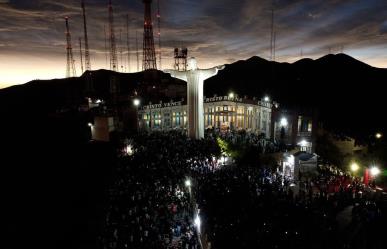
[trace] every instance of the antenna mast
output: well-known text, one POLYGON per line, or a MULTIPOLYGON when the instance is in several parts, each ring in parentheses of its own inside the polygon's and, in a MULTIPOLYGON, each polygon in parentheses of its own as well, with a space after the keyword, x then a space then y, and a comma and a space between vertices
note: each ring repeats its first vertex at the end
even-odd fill
POLYGON ((128 69, 129 74, 131 70, 130 69, 131 60, 130 55, 130 41, 129 24, 129 16, 127 13, 126 20, 126 32, 127 36, 126 38, 127 42, 126 40, 127 49, 128 69))
POLYGON ((159 65, 160 71, 162 68, 162 55, 161 38, 161 25, 160 4, 160 0, 157 0, 157 11, 158 29, 158 35, 159 57, 159 65))
POLYGON ((105 68, 108 68, 108 55, 107 42, 107 38, 106 25, 104 25, 104 39, 105 45, 104 49, 105 55, 105 68))
POLYGON ((109 28, 110 46, 110 69, 114 71, 117 71, 117 53, 115 36, 114 29, 114 20, 113 11, 112 2, 113 1, 109 0, 109 7, 108 5, 109 13, 109 28))
POLYGON ((274 5, 272 2, 273 6, 272 4, 271 19, 271 33, 270 50, 270 60, 273 61, 274 59, 274 38, 275 40, 274 35, 275 35, 274 32, 274 5))
POLYGON ((82 44, 82 39, 83 38, 79 37, 79 41, 80 55, 81 69, 81 73, 85 72, 84 71, 83 63, 83 59, 82 44))
POLYGON ((138 33, 136 29, 136 49, 137 65, 137 72, 141 71, 140 70, 139 61, 139 55, 138 40, 138 33))
POLYGON ((75 63, 74 62, 72 50, 70 29, 69 28, 68 17, 65 17, 66 31, 67 50, 67 59, 66 76, 67 78, 71 77, 75 77, 76 75, 75 63))
POLYGON ((122 29, 118 30, 120 31, 119 34, 120 34, 119 36, 120 42, 119 40, 120 44, 119 43, 120 50, 120 62, 121 72, 124 72, 123 59, 123 52, 122 37, 122 29))
POLYGON ((83 16, 84 32, 84 36, 85 54, 85 69, 87 70, 91 70, 90 54, 89 50, 88 35, 87 29, 86 14, 84 1, 82 0, 81 4, 82 8, 83 16))
POLYGON ((145 7, 144 12, 144 25, 143 46, 143 69, 146 70, 153 69, 157 69, 156 60, 153 31, 152 15, 151 6, 152 0, 143 0, 143 2, 145 7))

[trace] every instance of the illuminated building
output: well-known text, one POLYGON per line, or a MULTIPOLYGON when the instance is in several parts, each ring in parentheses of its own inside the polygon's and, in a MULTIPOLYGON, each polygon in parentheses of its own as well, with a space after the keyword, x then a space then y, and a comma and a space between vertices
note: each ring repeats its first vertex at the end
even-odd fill
MULTIPOLYGON (((204 125, 205 129, 213 128, 223 130, 244 130, 258 134, 264 134, 267 139, 271 138, 271 127, 272 109, 275 103, 269 101, 243 98, 232 95, 230 96, 217 96, 204 98, 204 125)), ((161 102, 157 104, 151 104, 140 107, 138 112, 140 129, 147 130, 158 130, 187 129, 187 106, 185 100, 174 102, 161 102)))
POLYGON ((285 109, 279 110, 274 110, 273 121, 273 137, 276 142, 281 143, 287 146, 298 147, 302 151, 310 153, 314 153, 315 137, 316 137, 315 133, 317 129, 316 118, 313 113, 309 112, 303 112, 295 110, 290 111, 285 109))

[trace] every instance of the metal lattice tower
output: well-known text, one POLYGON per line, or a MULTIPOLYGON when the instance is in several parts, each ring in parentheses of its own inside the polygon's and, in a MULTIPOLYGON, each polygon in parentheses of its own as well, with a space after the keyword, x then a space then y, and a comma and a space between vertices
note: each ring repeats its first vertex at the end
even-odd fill
POLYGON ((138 34, 137 29, 136 32, 136 51, 137 67, 137 72, 141 71, 140 70, 139 54, 138 34))
POLYGON ((83 58, 82 43, 82 39, 83 38, 79 37, 79 41, 80 55, 81 72, 81 75, 84 71, 83 62, 83 58))
POLYGON ((89 50, 88 35, 87 29, 86 14, 84 1, 82 0, 81 4, 82 8, 83 15, 84 33, 84 38, 85 56, 85 70, 91 70, 90 54, 89 50))
POLYGON ((272 8, 271 15, 271 33, 270 50, 270 60, 273 61, 274 61, 274 33, 275 35, 274 26, 274 3, 272 8))
POLYGON ((155 50, 154 41, 153 30, 152 15, 151 6, 152 0, 143 0, 144 6, 145 4, 144 21, 144 25, 143 46, 143 70, 156 69, 157 69, 155 50))
POLYGON ((158 36, 159 58, 159 68, 161 71, 162 67, 162 55, 161 38, 161 23, 160 6, 160 0, 157 0, 157 12, 158 28, 158 36))
POLYGON ((175 48, 174 51, 174 58, 175 60, 174 69, 178 71, 186 71, 187 69, 187 63, 188 53, 188 49, 186 48, 178 49, 180 48, 175 48))
POLYGON ((73 58, 71 36, 69 26, 68 17, 65 17, 66 30, 67 54, 67 62, 66 73, 66 77, 74 77, 76 76, 76 72, 74 60, 73 58))
POLYGON ((121 72, 124 72, 123 54, 123 50, 122 35, 122 29, 120 29, 119 32, 119 42, 120 58, 120 64, 121 72))
POLYGON ((113 1, 109 0, 109 7, 108 5, 109 13, 109 28, 110 54, 110 69, 114 71, 117 71, 117 52, 115 36, 114 25, 114 20, 113 11, 112 2, 113 1))
POLYGON ((104 45, 105 61, 105 67, 108 68, 108 55, 109 51, 108 53, 107 42, 107 38, 106 25, 104 25, 104 45))
POLYGON ((131 62, 130 49, 130 41, 129 24, 129 15, 127 15, 126 18, 126 36, 127 34, 126 38, 127 54, 128 72, 130 73, 131 69, 130 71, 131 64, 130 66, 131 62))

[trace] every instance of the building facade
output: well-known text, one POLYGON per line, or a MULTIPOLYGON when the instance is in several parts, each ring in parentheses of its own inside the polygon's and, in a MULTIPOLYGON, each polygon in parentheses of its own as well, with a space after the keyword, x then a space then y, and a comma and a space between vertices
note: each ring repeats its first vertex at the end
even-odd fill
POLYGON ((301 151, 313 153, 315 149, 315 142, 316 122, 316 118, 311 114, 306 114, 302 112, 296 111, 280 110, 274 115, 273 120, 273 137, 276 142, 281 143, 288 146, 294 146, 299 147, 301 151))
MULTIPOLYGON (((235 130, 244 130, 258 134, 264 134, 267 139, 271 138, 272 112, 272 108, 276 103, 270 101, 242 98, 230 94, 230 96, 216 96, 204 98, 204 126, 206 129, 235 130)), ((187 129, 187 106, 185 100, 165 103, 161 102, 157 104, 151 104, 139 107, 138 114, 139 128, 143 130, 160 130, 183 129, 187 129)))

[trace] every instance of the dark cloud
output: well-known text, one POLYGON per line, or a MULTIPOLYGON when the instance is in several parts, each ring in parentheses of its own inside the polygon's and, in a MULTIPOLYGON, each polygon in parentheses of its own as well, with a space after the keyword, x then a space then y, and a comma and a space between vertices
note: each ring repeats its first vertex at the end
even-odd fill
MULTIPOLYGON (((187 46, 193 55, 198 57, 207 64, 231 62, 231 57, 234 61, 256 55, 268 58, 269 54, 271 11, 274 5, 275 24, 277 39, 277 55, 280 60, 291 61, 299 58, 300 50, 307 56, 316 57, 325 54, 329 51, 337 52, 344 48, 346 52, 365 60, 369 59, 365 52, 380 51, 386 48, 387 44, 385 36, 387 29, 387 1, 382 0, 220 0, 160 0, 162 20, 162 33, 163 55, 166 59, 171 57, 173 47, 187 46)), ((63 51, 65 47, 64 26, 64 17, 69 16, 74 43, 82 35, 82 25, 80 0, 0 0, 0 50, 1 56, 38 55, 49 58, 63 57, 63 51)), ((107 0, 86 0, 87 7, 90 42, 94 64, 103 64, 105 43, 104 28, 107 24, 107 0)), ((133 51, 135 42, 135 32, 137 31, 140 39, 142 32, 143 6, 141 0, 113 0, 115 15, 117 38, 120 31, 125 32, 125 17, 128 13, 130 18, 131 44, 133 51)), ((379 61, 374 58, 369 62, 383 67, 384 56, 379 55, 379 61)))

